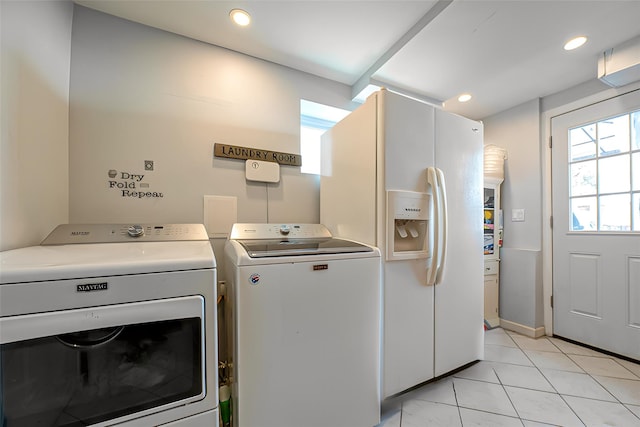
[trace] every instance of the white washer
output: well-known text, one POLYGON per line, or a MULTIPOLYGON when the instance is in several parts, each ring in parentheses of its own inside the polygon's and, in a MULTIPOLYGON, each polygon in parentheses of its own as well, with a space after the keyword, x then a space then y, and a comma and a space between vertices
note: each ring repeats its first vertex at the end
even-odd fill
POLYGON ((197 224, 110 225, 62 225, 55 229, 41 245, 0 252, 0 425, 111 426, 218 426, 216 283, 216 261, 204 226, 197 224))
POLYGON ((235 427, 368 427, 377 425, 380 420, 380 333, 381 311, 380 254, 379 249, 351 241, 333 238, 326 228, 319 224, 235 224, 225 248, 231 305, 232 343, 233 350, 232 393, 235 427))

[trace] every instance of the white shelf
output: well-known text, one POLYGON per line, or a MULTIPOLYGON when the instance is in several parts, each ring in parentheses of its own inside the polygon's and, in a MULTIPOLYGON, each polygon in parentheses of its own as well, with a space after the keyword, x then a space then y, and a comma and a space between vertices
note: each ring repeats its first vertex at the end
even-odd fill
POLYGON ((484 320, 488 327, 492 328, 500 325, 499 310, 499 259, 500 243, 502 235, 502 212, 500 202, 500 183, 503 181, 491 180, 485 180, 484 187, 484 257, 485 261, 484 280, 484 320))

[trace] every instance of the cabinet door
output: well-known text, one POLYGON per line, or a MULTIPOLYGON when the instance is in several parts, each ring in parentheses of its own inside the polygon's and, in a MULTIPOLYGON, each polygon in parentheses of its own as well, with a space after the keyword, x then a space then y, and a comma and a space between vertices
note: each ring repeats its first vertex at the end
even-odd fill
POLYGON ((499 326, 499 311, 498 307, 499 301, 499 288, 498 275, 496 274, 484 275, 484 320, 492 327, 499 326))

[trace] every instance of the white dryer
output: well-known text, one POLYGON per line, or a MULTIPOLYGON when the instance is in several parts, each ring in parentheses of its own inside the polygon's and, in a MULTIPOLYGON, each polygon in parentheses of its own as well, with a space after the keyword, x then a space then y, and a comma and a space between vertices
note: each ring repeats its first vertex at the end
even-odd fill
POLYGON ((228 291, 231 302, 232 345, 233 351, 232 392, 235 427, 369 427, 377 425, 380 419, 380 335, 381 309, 380 254, 379 249, 351 241, 333 238, 326 228, 319 224, 235 224, 225 248, 226 269, 231 282, 228 291))
POLYGON ((200 224, 177 224, 62 225, 55 229, 41 245, 0 252, 0 425, 33 426, 37 425, 58 426, 218 426, 216 287, 216 261, 204 226, 200 224))

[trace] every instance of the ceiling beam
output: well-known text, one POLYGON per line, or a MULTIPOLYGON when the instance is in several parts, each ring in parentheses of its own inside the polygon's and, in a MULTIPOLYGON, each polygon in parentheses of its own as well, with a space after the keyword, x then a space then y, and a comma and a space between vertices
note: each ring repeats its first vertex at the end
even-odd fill
POLYGON ((352 99, 356 98, 358 94, 370 84, 372 76, 389 60, 398 52, 421 31, 434 19, 451 4, 454 0, 437 0, 434 6, 432 6, 422 18, 415 24, 401 37, 368 68, 363 75, 361 75, 351 88, 352 94, 352 99))
POLYGON ((370 84, 380 87, 383 87, 389 91, 398 93, 410 98, 435 106, 442 107, 443 105, 443 101, 438 99, 423 95, 416 92, 387 83, 379 81, 375 79, 370 79, 370 84))

